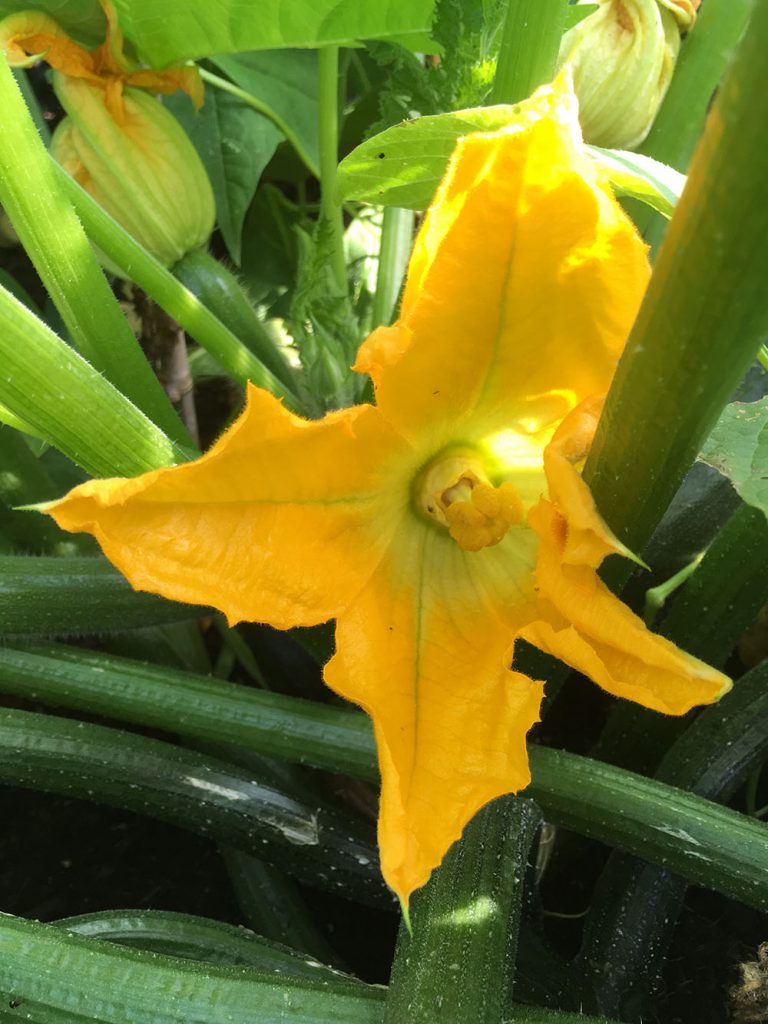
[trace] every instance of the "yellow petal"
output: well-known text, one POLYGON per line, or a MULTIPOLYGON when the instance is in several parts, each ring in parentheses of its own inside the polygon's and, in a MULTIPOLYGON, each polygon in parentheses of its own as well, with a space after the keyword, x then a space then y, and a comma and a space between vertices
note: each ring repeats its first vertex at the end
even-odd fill
POLYGON ((246 411, 213 448, 195 463, 150 472, 132 480, 89 481, 45 508, 64 530, 90 532, 97 538, 105 554, 137 589, 152 591, 176 600, 211 605, 225 612, 230 621, 263 621, 281 628, 319 623, 339 614, 370 577, 387 544, 398 512, 386 496, 378 501, 383 469, 400 446, 372 406, 361 406, 327 416, 323 421, 305 421, 291 414, 271 395, 251 386, 246 411))
POLYGON ((178 90, 186 92, 196 109, 200 108, 204 101, 204 86, 197 67, 193 66, 172 67, 162 71, 143 69, 132 72, 125 77, 128 85, 168 95, 178 90))
POLYGON ((528 517, 541 539, 536 574, 539 587, 541 619, 526 626, 519 634, 522 638, 558 658, 589 677, 610 693, 629 699, 655 710, 675 715, 683 714, 696 705, 714 702, 730 688, 730 681, 721 673, 681 650, 666 639, 650 632, 642 621, 607 588, 590 565, 570 565, 563 562, 562 553, 568 524, 551 503, 543 501, 528 517))
POLYGON ((476 553, 466 553, 443 532, 421 523, 409 523, 394 537, 391 553, 337 624, 337 652, 326 668, 326 682, 339 693, 364 707, 373 718, 382 777, 379 835, 383 875, 405 904, 411 891, 423 884, 477 809, 496 796, 524 788, 530 780, 524 736, 538 717, 543 685, 509 669, 515 626, 529 606, 535 539, 525 527, 519 528, 516 538, 476 553))
POLYGON ((52 67, 72 76, 83 77, 94 81, 98 79, 91 53, 74 42, 55 21, 46 14, 36 11, 29 11, 9 16, 0 22, 0 49, 4 50, 10 66, 25 66, 30 56, 41 57, 52 67))
POLYGON ((614 553, 637 560, 633 554, 612 532, 599 514, 590 490, 577 468, 582 465, 590 449, 603 406, 603 396, 592 396, 584 401, 565 418, 544 450, 543 457, 549 498, 562 517, 565 527, 560 543, 560 557, 563 562, 597 567, 606 555, 614 553))
POLYGON ((357 368, 375 373, 378 406, 398 429, 412 435, 433 432, 437 442, 445 428, 481 421, 502 425, 519 416, 538 420, 538 429, 561 418, 588 395, 606 391, 645 288, 649 272, 643 244, 607 188, 599 182, 580 142, 575 101, 565 77, 520 105, 520 123, 494 133, 469 135, 460 140, 417 240, 410 266, 400 320, 391 328, 375 332, 361 350, 357 368))

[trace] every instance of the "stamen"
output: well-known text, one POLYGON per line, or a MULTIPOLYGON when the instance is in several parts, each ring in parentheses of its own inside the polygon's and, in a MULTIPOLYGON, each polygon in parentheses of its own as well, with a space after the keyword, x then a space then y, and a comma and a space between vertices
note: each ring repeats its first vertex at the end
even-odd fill
POLYGON ((489 481, 482 456, 475 450, 457 449, 445 453, 426 467, 418 481, 415 492, 416 501, 422 512, 449 532, 450 536, 465 550, 474 551, 499 543, 504 537, 511 526, 521 522, 524 516, 523 504, 514 486, 507 481, 495 486, 489 481))
POLYGON ((512 525, 522 521, 524 510, 520 499, 513 485, 507 482, 496 488, 489 484, 478 482, 471 490, 469 499, 452 502, 445 511, 450 536, 465 550, 474 551, 499 543, 512 525))

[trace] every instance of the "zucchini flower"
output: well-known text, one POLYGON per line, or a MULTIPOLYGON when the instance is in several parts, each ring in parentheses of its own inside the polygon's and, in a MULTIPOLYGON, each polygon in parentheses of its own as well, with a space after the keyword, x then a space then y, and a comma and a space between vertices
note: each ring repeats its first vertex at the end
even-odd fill
POLYGON ((724 676, 653 633, 603 584, 596 570, 607 554, 629 554, 603 521, 579 469, 590 447, 606 391, 650 276, 644 245, 584 150, 567 75, 520 105, 513 125, 460 139, 414 247, 399 321, 376 330, 361 347, 355 369, 373 376, 377 404, 354 406, 311 421, 294 416, 270 393, 252 386, 242 416, 199 461, 127 479, 91 480, 44 508, 65 531, 88 530, 134 587, 223 610, 232 624, 247 619, 284 629, 336 619, 336 652, 324 671, 328 686, 365 709, 373 719, 382 779, 379 834, 383 875, 404 902, 425 881, 474 813, 488 801, 529 784, 526 733, 538 719, 544 683, 512 669, 514 646, 522 638, 586 674, 611 693, 674 716, 717 698, 731 686, 724 676))
POLYGON ((680 47, 680 36, 693 26, 700 0, 598 0, 599 8, 581 21, 563 36, 558 63, 571 65, 585 140, 591 144, 613 148, 631 149, 639 146, 648 134, 672 77, 680 47))
POLYGON ((0 43, 12 66, 25 66, 42 58, 54 68, 53 87, 67 115, 53 135, 51 154, 87 192, 161 262, 170 267, 190 251, 206 243, 214 227, 215 209, 211 184, 196 150, 175 118, 146 91, 168 93, 182 88, 198 108, 203 102, 203 87, 197 69, 191 66, 172 68, 161 71, 134 68, 124 55, 122 36, 109 0, 102 0, 109 27, 106 42, 92 52, 79 46, 46 14, 35 11, 12 15, 0 22, 0 43))

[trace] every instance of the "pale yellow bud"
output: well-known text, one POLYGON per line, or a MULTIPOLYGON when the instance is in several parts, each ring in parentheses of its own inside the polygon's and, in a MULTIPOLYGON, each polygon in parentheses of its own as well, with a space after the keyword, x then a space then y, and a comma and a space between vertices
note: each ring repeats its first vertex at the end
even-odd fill
POLYGON ((165 266, 172 266, 188 252, 206 243, 213 229, 215 217, 214 197, 207 173, 193 145, 175 118, 153 97, 137 89, 125 87, 121 104, 109 104, 104 89, 83 80, 57 73, 53 74, 55 90, 68 115, 54 134, 51 148, 53 156, 98 202, 118 222, 165 266))
POLYGON ((586 142, 609 148, 629 149, 637 147, 647 136, 671 80, 680 47, 680 35, 692 26, 699 0, 599 0, 599 9, 585 18, 564 35, 560 51, 559 65, 570 64, 580 108, 580 119, 586 142))

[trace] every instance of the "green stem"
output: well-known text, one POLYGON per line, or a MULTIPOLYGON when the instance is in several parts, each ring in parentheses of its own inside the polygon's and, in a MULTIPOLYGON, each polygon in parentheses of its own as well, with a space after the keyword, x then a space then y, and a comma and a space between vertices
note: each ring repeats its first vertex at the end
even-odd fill
POLYGON ((335 183, 338 160, 339 50, 338 46, 328 46, 318 49, 318 107, 321 196, 321 216, 333 238, 332 267, 337 286, 343 294, 347 291, 343 220, 341 207, 334 200, 335 183))
POLYGON ((264 377, 262 367, 266 367, 270 374, 280 382, 277 386, 281 395, 289 394, 295 404, 298 388, 296 373, 268 329, 259 319, 247 295, 234 275, 221 263, 202 249, 186 254, 173 268, 173 274, 193 295, 253 353, 260 365, 259 376, 264 377))
MULTIPOLYGON (((768 524, 762 512, 742 504, 711 543, 698 568, 678 595, 658 628, 662 634, 697 657, 716 667, 723 667, 739 638, 768 599, 768 524)), ((615 705, 593 754, 603 760, 647 774, 655 770, 662 754, 687 726, 687 719, 660 715, 630 702, 622 701, 615 705)))
POLYGON ((261 936, 317 958, 320 962, 338 966, 338 958, 315 923, 295 882, 280 870, 242 851, 226 847, 221 852, 239 906, 244 918, 261 936))
MULTIPOLYGON (((195 606, 168 601, 150 593, 134 591, 123 577, 102 557, 36 557, 24 555, 11 555, 0 558, 0 637, 92 636, 199 618, 208 611, 195 606)), ((47 523, 52 521, 33 512, 26 512, 26 517, 47 523)))
POLYGON ((699 566, 704 555, 700 554, 671 577, 660 584, 646 591, 643 619, 648 627, 652 626, 659 612, 664 606, 668 598, 684 585, 695 572, 699 566))
POLYGON ((532 802, 508 796, 483 808, 466 828, 461 840, 453 846, 424 889, 413 897, 412 931, 401 925, 386 1004, 385 1024, 433 1024, 437 1010, 440 1020, 481 1024, 496 1024, 509 1018, 519 925, 522 908, 528 855, 542 818, 532 802))
POLYGON ((371 320, 371 328, 392 323, 393 316, 407 266, 413 242, 414 218, 413 211, 395 207, 385 207, 383 211, 378 271, 371 320))
MULTIPOLYGON (((612 855, 597 886, 587 923, 580 962, 594 974, 603 1010, 621 1015, 626 1004, 645 998, 658 981, 660 971, 685 894, 687 882, 665 870, 627 856, 612 855)), ((768 751, 768 666, 764 663, 742 677, 736 687, 715 706, 706 708, 668 750, 659 767, 656 778, 714 801, 726 801, 766 759, 768 751)))
POLYGON ((0 962, 0 990, 18 999, 18 1010, 9 1017, 55 1024, 96 1021, 106 1024, 174 1024, 200 1022, 207 1024, 254 1024, 278 1020, 283 1024, 381 1024, 383 990, 319 974, 315 980, 257 969, 208 964, 137 950, 65 932, 63 928, 4 915, 0 921, 0 943, 4 952, 0 962))
MULTIPOLYGON (((54 165, 60 182, 92 241, 128 278, 137 284, 163 309, 170 315, 237 381, 243 384, 250 381, 283 398, 290 408, 300 412, 301 404, 287 382, 293 379, 283 359, 279 361, 274 345, 261 324, 254 325, 255 315, 251 308, 247 315, 240 310, 240 305, 247 300, 241 295, 238 300, 237 317, 234 312, 234 302, 224 303, 217 279, 226 273, 220 264, 200 253, 200 261, 207 259, 212 265, 204 299, 224 305, 222 311, 242 329, 250 342, 250 348, 195 294, 149 253, 120 225, 109 216, 85 191, 58 166, 54 165), (280 380, 258 357, 265 352, 282 376, 280 380)), ((194 263, 196 254, 188 254, 175 269, 194 263)))
MULTIPOLYGON (((0 691, 28 696, 34 692, 39 700, 167 730, 198 739, 230 743, 281 758, 370 779, 376 779, 375 753, 368 719, 354 712, 228 683, 215 679, 55 644, 19 645, 0 648, 0 691)), ((148 600, 150 595, 133 595, 148 600)))
POLYGON ((768 307, 765 302, 765 282, 768 277, 768 206, 763 201, 764 185, 768 177, 768 148, 764 144, 765 124, 768 119, 768 63, 763 59, 768 42, 768 4, 759 4, 720 94, 690 168, 688 182, 670 225, 650 286, 614 379, 584 473, 604 518, 629 547, 641 551, 737 384, 754 359, 768 330, 768 307))
POLYGON ((181 913, 152 910, 98 911, 52 922, 66 932, 131 948, 143 949, 196 961, 252 967, 262 971, 273 971, 295 977, 312 978, 318 975, 357 987, 362 984, 355 979, 342 977, 338 972, 325 971, 319 961, 307 962, 306 956, 249 930, 210 919, 181 913))
POLYGON ((282 118, 272 107, 230 81, 215 74, 200 66, 200 76, 204 81, 221 90, 237 98, 269 119, 282 132, 293 147, 296 153, 309 171, 316 178, 320 179, 320 169, 310 156, 298 136, 289 123, 282 118))
POLYGON ((530 749, 533 780, 527 792, 539 803, 548 821, 598 840, 683 876, 690 882, 708 887, 765 912, 768 907, 768 825, 676 788, 594 760, 545 748, 530 749))
POLYGON ((379 875, 373 829, 363 822, 320 801, 261 781, 251 770, 162 741, 80 721, 8 709, 0 709, 0 783, 87 800, 151 816, 248 852, 258 848, 260 856, 294 875, 301 882, 372 905, 391 907, 392 900, 379 875))
POLYGON ((86 359, 175 442, 190 445, 190 439, 141 350, 111 290, 82 227, 66 195, 4 56, 0 54, 0 167, 0 200, 75 344, 86 359))
POLYGON ((491 104, 512 104, 526 98, 539 86, 551 80, 553 76, 565 23, 567 0, 507 0, 507 9, 497 66, 490 99, 491 104))
MULTIPOLYGON (((699 12, 694 28, 684 40, 672 81, 649 134, 637 151, 685 173, 703 129, 711 100, 746 26, 754 0, 707 0, 699 12)), ((641 233, 654 223, 654 234, 665 229, 666 222, 646 208, 637 210, 636 222, 641 233)))
MULTIPOLYGON (((361 714, 120 659, 56 645, 28 646, 0 651, 0 689, 7 692, 166 729, 184 735, 237 744, 248 749, 365 778, 375 777, 375 749, 369 721, 361 714)), ((662 783, 576 755, 532 745, 529 749, 533 780, 528 792, 541 805, 549 821, 663 865, 689 879, 761 909, 768 909, 768 826, 662 783)), ((72 722, 73 751, 81 750, 85 764, 73 765, 71 775, 61 775, 64 749, 54 735, 43 758, 46 782, 58 791, 72 787, 81 794, 96 785, 96 795, 112 792, 110 778, 103 765, 110 762, 123 781, 134 771, 174 789, 180 773, 203 770, 194 755, 161 743, 162 754, 136 749, 128 759, 120 751, 124 745, 156 742, 105 729, 85 751, 85 729, 99 728, 72 722), (181 758, 175 770, 170 758, 181 758)), ((62 721, 33 715, 42 722, 17 739, 12 721, 0 750, 6 750, 8 776, 18 781, 26 760, 40 747, 33 734, 47 728, 58 734, 62 721)), ((223 827, 241 841, 247 823, 237 816, 237 808, 211 791, 209 802, 193 813, 194 804, 177 813, 187 824, 191 815, 198 823, 213 814, 224 815, 223 827)), ((136 806, 148 799, 144 790, 135 797, 136 806)), ((215 772, 229 771, 218 761, 215 772)), ((203 785, 199 800, 208 792, 203 785)))

